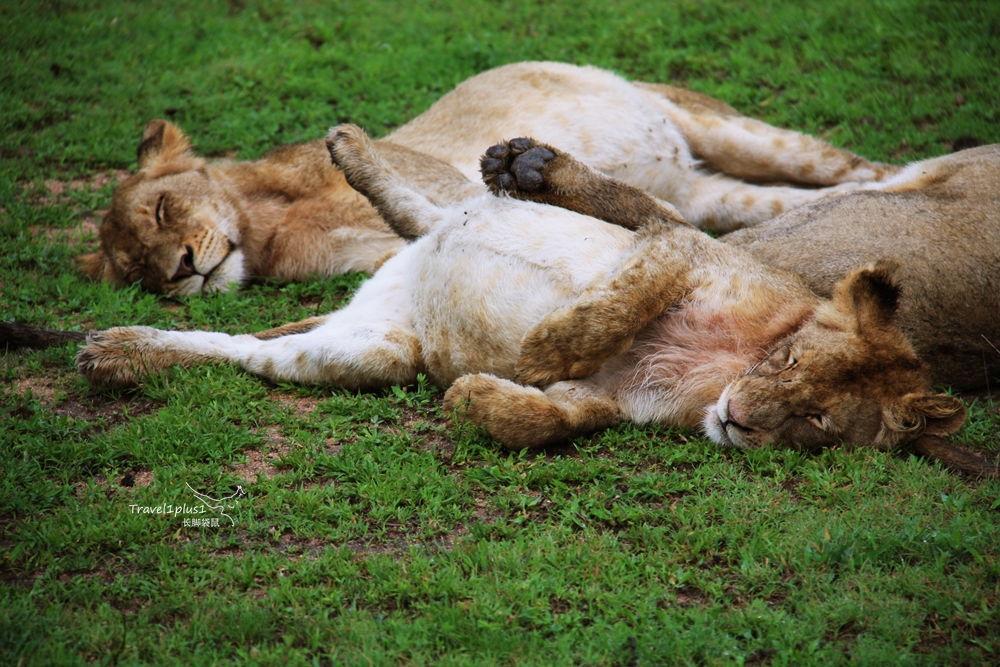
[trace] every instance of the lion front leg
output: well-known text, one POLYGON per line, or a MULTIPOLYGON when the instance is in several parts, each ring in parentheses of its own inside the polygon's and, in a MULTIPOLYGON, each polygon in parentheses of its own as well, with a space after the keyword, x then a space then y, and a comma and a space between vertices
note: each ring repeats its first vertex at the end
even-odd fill
POLYGON ((224 334, 201 332, 170 332, 142 326, 114 328, 88 336, 86 344, 78 352, 76 361, 78 370, 91 384, 112 389, 134 388, 146 377, 157 374, 172 366, 190 366, 217 360, 226 360, 226 355, 218 345, 230 336, 224 334), (176 345, 180 341, 178 335, 198 338, 182 341, 189 344, 176 345))
POLYGON ((212 362, 232 363, 271 380, 326 384, 353 389, 372 388, 412 382, 423 368, 420 342, 413 328, 406 271, 399 271, 406 258, 397 254, 377 276, 365 283, 346 307, 322 318, 313 318, 253 335, 230 335, 218 332, 184 331, 164 331, 146 327, 131 327, 111 329, 92 336, 78 354, 77 368, 93 385, 116 388, 136 386, 143 378, 174 366, 189 366, 212 362))
POLYGON ((145 378, 175 366, 188 367, 214 362, 231 363, 270 380, 332 385, 352 389, 366 389, 413 382, 422 367, 419 342, 412 330, 389 322, 349 322, 344 318, 331 318, 327 324, 311 331, 262 339, 254 335, 231 336, 225 333, 166 331, 145 327, 115 328, 92 335, 77 356, 77 368, 93 385, 111 388, 127 388, 137 386, 145 378))
POLYGON ((445 394, 445 409, 454 410, 458 419, 486 428, 490 435, 509 449, 516 450, 541 447, 613 425, 620 420, 617 405, 594 384, 585 382, 559 382, 543 391, 533 387, 526 387, 486 373, 460 377, 445 394))
POLYGON ((587 289, 569 306, 552 311, 526 333, 522 339, 513 379, 524 384, 545 386, 560 380, 588 377, 597 371, 605 361, 628 350, 635 336, 652 320, 681 300, 691 289, 689 273, 699 254, 700 233, 691 230, 677 235, 684 237, 693 236, 691 244, 655 222, 638 233, 636 243, 607 281, 587 289))

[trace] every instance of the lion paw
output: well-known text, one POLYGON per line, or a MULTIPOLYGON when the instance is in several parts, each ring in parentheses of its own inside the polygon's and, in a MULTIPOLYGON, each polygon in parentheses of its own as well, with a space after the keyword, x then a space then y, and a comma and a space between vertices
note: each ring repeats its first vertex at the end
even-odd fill
POLYGON ((148 327, 128 327, 111 329, 88 336, 87 342, 77 354, 76 363, 78 370, 93 385, 119 389, 135 387, 139 384, 142 377, 148 374, 145 362, 140 350, 140 339, 155 335, 156 330, 148 327))
POLYGON ((453 412, 458 420, 484 427, 492 437, 509 449, 516 450, 540 446, 565 438, 567 433, 564 412, 536 388, 520 386, 507 380, 486 374, 465 375, 454 382, 445 394, 444 409, 453 412))
POLYGON ((571 307, 556 310, 548 314, 523 337, 515 367, 514 380, 519 383, 545 387, 560 381, 588 377, 596 373, 607 360, 624 352, 630 347, 636 332, 628 325, 636 318, 620 307, 622 303, 609 298, 607 292, 596 290, 581 296, 571 307))
POLYGON ((545 182, 543 172, 547 163, 557 157, 557 153, 529 138, 517 138, 490 147, 481 160, 481 172, 485 183, 494 194, 536 193, 544 189, 545 182))
POLYGON ((560 355, 559 347, 542 341, 523 349, 515 368, 515 381, 522 384, 545 387, 561 381, 590 377, 600 369, 605 360, 584 359, 573 355, 560 355))
POLYGON ((342 171, 349 185, 356 190, 367 196, 371 188, 371 182, 385 167, 380 161, 371 141, 360 127, 350 124, 344 124, 330 129, 326 139, 326 144, 333 165, 342 171))

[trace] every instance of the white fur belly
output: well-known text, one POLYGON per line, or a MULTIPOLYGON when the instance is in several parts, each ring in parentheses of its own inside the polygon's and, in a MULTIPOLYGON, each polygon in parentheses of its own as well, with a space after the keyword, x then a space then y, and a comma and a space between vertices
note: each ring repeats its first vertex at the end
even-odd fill
POLYGON ((446 384, 467 373, 486 372, 510 378, 524 333, 550 311, 567 304, 586 287, 607 278, 635 239, 632 232, 562 209, 487 197, 458 210, 429 236, 418 242, 422 248, 414 255, 413 314, 427 370, 436 381, 446 384))

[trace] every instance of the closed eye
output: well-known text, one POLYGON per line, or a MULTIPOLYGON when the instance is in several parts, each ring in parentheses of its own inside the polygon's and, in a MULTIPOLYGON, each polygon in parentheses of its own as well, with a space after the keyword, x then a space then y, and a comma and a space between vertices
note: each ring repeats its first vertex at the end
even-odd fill
POLYGON ((821 430, 826 431, 829 425, 829 419, 824 415, 807 415, 806 418, 809 422, 817 428, 821 430))
POLYGON ((155 210, 155 220, 157 225, 161 225, 162 221, 163 207, 165 198, 165 194, 161 194, 158 200, 155 210))
POLYGON ((142 266, 136 266, 128 270, 128 271, 125 275, 125 282, 130 283, 135 282, 141 278, 141 274, 142 266))

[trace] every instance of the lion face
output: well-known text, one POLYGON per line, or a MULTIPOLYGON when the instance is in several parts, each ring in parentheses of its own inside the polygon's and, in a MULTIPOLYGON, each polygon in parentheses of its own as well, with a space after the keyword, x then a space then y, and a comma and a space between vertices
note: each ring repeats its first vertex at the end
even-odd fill
POLYGON ((811 320, 789 338, 781 342, 763 359, 726 387, 718 401, 708 409, 704 422, 706 433, 719 444, 748 450, 770 445, 784 445, 806 450, 843 443, 872 445, 884 450, 926 434, 943 436, 956 432, 965 420, 966 410, 957 397, 931 393, 928 372, 892 320, 900 291, 892 279, 894 264, 880 261, 874 267, 853 272, 837 288, 832 301, 821 306, 811 320))
POLYGON ((243 253, 239 248, 239 221, 243 213, 237 199, 206 173, 204 160, 191 154, 188 141, 177 127, 165 121, 154 120, 147 125, 138 152, 139 172, 118 188, 100 230, 100 251, 79 257, 83 271, 92 277, 123 285, 138 282, 151 291, 174 295, 186 295, 204 291, 225 291, 245 278, 243 253))

